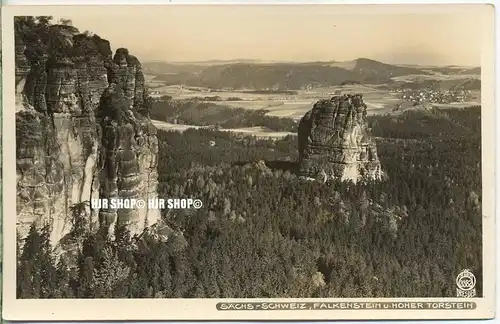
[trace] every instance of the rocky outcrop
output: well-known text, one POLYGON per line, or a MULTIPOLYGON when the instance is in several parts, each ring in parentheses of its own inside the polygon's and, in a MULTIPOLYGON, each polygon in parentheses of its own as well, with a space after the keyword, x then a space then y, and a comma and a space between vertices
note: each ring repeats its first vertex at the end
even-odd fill
POLYGON ((377 153, 376 146, 370 135, 366 118, 366 111, 367 107, 361 94, 355 95, 347 95, 335 96, 328 100, 321 100, 315 103, 312 109, 306 113, 299 123, 298 136, 299 146, 300 172, 302 176, 321 180, 336 179, 356 182, 362 179, 380 179, 383 175, 377 153))
POLYGON ((24 237, 33 223, 39 226, 50 226, 51 243, 55 246, 69 236, 105 227, 112 237, 119 226, 125 227, 133 234, 141 233, 148 225, 156 224, 160 218, 159 210, 151 209, 104 209, 90 208, 90 199, 105 198, 126 198, 153 199, 157 197, 157 168, 158 145, 155 128, 148 117, 148 99, 140 62, 125 49, 118 49, 113 57, 109 42, 99 37, 80 34, 75 27, 52 25, 42 30, 51 36, 49 43, 44 43, 43 35, 30 35, 25 29, 16 34, 16 104, 17 176, 17 221, 18 237, 24 237), (41 41, 29 41, 37 36, 41 41))

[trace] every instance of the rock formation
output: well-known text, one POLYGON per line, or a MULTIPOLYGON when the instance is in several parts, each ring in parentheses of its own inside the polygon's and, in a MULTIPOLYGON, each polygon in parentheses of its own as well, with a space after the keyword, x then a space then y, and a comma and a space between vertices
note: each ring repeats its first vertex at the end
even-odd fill
POLYGON ((16 81, 17 226, 19 238, 24 238, 33 222, 39 227, 49 226, 52 243, 55 247, 66 237, 86 231, 93 231, 105 227, 112 238, 117 227, 123 226, 133 234, 141 233, 146 226, 154 224, 160 219, 159 210, 137 209, 90 209, 90 199, 105 198, 122 198, 153 199, 157 197, 157 169, 158 143, 155 129, 147 114, 148 98, 140 62, 125 49, 117 49, 114 58, 109 42, 97 36, 82 34, 74 27, 59 25, 40 25, 36 28, 29 28, 34 22, 19 20, 16 24, 16 81))
POLYGON ((328 100, 324 99, 316 102, 311 110, 306 113, 299 123, 298 136, 300 167, 301 176, 319 179, 325 181, 329 179, 349 180, 356 182, 362 179, 380 179, 383 175, 377 153, 376 146, 370 135, 366 118, 366 111, 367 107, 364 103, 361 93, 354 95, 347 95, 335 96, 328 100))

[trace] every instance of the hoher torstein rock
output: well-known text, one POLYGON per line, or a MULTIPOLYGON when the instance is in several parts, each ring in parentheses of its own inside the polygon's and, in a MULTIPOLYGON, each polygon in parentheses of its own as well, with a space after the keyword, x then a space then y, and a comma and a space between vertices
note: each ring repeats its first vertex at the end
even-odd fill
POLYGON ((298 136, 300 167, 300 172, 302 176, 319 179, 325 181, 331 179, 356 182, 363 179, 371 179, 376 180, 381 179, 383 175, 377 153, 376 145, 369 133, 366 112, 367 107, 361 94, 345 94, 316 102, 311 110, 304 115, 299 124, 298 136))

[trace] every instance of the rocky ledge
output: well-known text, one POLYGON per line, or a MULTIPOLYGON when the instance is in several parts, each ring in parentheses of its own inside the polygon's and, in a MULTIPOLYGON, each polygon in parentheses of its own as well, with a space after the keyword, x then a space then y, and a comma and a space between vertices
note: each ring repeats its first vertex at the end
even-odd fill
POLYGON ((19 239, 24 238, 33 223, 40 227, 48 226, 53 247, 61 246, 86 232, 104 228, 112 239, 117 229, 124 228, 129 230, 132 235, 140 233, 148 226, 157 223, 160 219, 159 211, 154 209, 106 209, 90 208, 90 199, 109 198, 124 198, 153 199, 157 197, 157 168, 158 146, 156 131, 148 116, 149 101, 140 62, 125 49, 117 49, 114 56, 108 41, 96 36, 80 33, 75 27, 60 25, 42 25, 23 17, 17 17, 16 24, 16 109, 17 170, 17 227, 19 239))
POLYGON ((381 179, 383 175, 377 153, 376 145, 369 132, 366 116, 367 107, 361 94, 345 94, 316 102, 311 110, 306 113, 299 123, 298 137, 300 172, 302 176, 326 181, 332 179, 357 182, 363 179, 381 179))

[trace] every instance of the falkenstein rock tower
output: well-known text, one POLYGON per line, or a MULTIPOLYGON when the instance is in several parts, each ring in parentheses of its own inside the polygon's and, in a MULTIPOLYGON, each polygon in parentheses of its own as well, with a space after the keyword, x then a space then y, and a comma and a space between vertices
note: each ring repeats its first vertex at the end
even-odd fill
POLYGON ((48 226, 53 246, 57 247, 69 236, 77 236, 84 231, 95 231, 105 227, 112 238, 118 226, 123 226, 133 234, 141 233, 147 226, 155 224, 160 218, 159 210, 137 209, 90 209, 90 199, 105 198, 128 198, 149 199, 157 197, 157 167, 158 145, 155 128, 148 117, 149 98, 146 91, 140 62, 124 48, 117 49, 113 55, 109 41, 88 33, 82 34, 75 27, 63 25, 51 25, 41 17, 16 17, 15 51, 16 81, 17 229, 19 238, 25 237, 31 225, 48 226))
POLYGON ((355 182, 365 179, 381 179, 383 175, 377 153, 376 145, 369 132, 366 116, 366 105, 361 94, 347 94, 339 96, 335 96, 328 100, 321 100, 315 103, 312 109, 304 115, 299 124, 298 135, 300 172, 302 176, 322 180, 337 179, 343 181, 351 181, 355 182))

